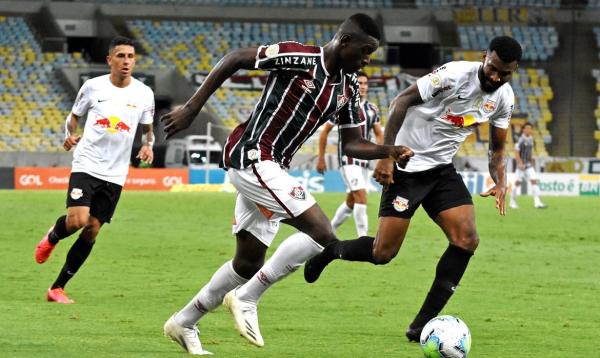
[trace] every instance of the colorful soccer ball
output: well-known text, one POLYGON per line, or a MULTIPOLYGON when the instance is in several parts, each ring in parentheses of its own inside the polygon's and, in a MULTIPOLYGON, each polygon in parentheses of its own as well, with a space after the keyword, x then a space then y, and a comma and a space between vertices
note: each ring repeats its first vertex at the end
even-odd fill
POLYGON ((426 358, 462 358, 467 357, 471 346, 471 337, 469 329, 463 321, 453 316, 446 315, 436 317, 429 321, 423 328, 420 338, 420 344, 426 358))

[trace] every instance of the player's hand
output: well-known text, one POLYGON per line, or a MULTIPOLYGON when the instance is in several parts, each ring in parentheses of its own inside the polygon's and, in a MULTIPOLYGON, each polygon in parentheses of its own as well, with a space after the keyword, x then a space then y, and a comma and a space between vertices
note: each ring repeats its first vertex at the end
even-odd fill
POLYGON ((160 119, 164 126, 164 130, 167 135, 166 139, 170 138, 174 135, 182 130, 187 128, 190 126, 197 114, 198 113, 184 106, 180 107, 164 115, 160 119))
POLYGON ((496 207, 499 211, 500 215, 505 216, 506 212, 505 205, 506 187, 501 187, 495 186, 491 188, 488 191, 480 193, 480 196, 483 197, 494 196, 496 200, 496 207))
POLYGON ((391 148, 390 153, 390 158, 398 164, 400 168, 405 168, 408 162, 413 155, 414 157, 414 152, 409 148, 405 146, 399 145, 400 146, 395 146, 391 148))
POLYGON ((138 153, 136 157, 140 159, 142 161, 148 164, 151 164, 153 160, 153 151, 151 147, 147 145, 143 145, 138 153))
POLYGON ((67 151, 68 151, 73 147, 80 141, 81 137, 82 136, 78 136, 70 135, 65 140, 63 144, 63 148, 67 151))
POLYGON ((318 160, 316 167, 317 172, 321 174, 324 174, 325 170, 327 169, 324 157, 319 157, 318 160))
POLYGON ((373 176, 377 182, 385 187, 392 183, 393 183, 393 177, 394 161, 390 159, 382 159, 377 162, 373 174, 373 176))

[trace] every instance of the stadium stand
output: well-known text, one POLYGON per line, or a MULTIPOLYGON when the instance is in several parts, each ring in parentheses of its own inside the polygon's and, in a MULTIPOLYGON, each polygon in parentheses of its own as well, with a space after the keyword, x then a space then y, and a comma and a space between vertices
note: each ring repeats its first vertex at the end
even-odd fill
POLYGON ((131 4, 158 5, 187 5, 238 6, 253 7, 257 6, 274 7, 320 8, 369 8, 373 9, 388 8, 392 8, 394 0, 301 0, 83 0, 89 2, 111 4, 122 4, 126 3, 131 4))
POLYGON ((600 0, 588 0, 587 7, 589 9, 600 9, 600 0))
POLYGON ((0 80, 0 151, 57 151, 61 148, 64 135, 64 120, 70 109, 72 99, 56 76, 54 70, 62 66, 76 66, 85 63, 80 54, 43 53, 33 33, 24 18, 0 16, 0 80))
POLYGON ((551 26, 539 26, 481 25, 475 26, 458 26, 457 30, 458 32, 461 48, 465 50, 475 50, 479 51, 486 48, 492 38, 501 35, 507 35, 513 37, 522 44, 524 49, 523 56, 523 61, 545 61, 552 57, 559 45, 559 39, 558 34, 555 28, 551 26))
POLYGON ((415 3, 417 7, 427 8, 444 6, 465 7, 529 7, 552 8, 560 8, 561 4, 561 0, 416 0, 415 3))
MULTIPOLYGON (((152 65, 174 67, 190 81, 195 73, 206 73, 228 52, 234 49, 278 42, 292 39, 299 42, 314 45, 323 45, 331 39, 337 29, 337 24, 312 24, 196 21, 156 21, 144 19, 136 19, 127 22, 128 27, 148 53, 141 68, 152 65)), ((215 95, 209 100, 209 104, 225 126, 230 128, 247 119, 260 93, 260 87, 255 86, 247 89, 220 88, 215 95)), ((395 76, 400 70, 399 66, 369 66, 366 71, 370 77, 387 78, 395 76)), ((391 99, 397 94, 387 91, 384 86, 372 90, 372 102, 382 108, 387 108, 391 99)), ((260 77, 266 74, 261 71, 239 71, 237 76, 260 77)))

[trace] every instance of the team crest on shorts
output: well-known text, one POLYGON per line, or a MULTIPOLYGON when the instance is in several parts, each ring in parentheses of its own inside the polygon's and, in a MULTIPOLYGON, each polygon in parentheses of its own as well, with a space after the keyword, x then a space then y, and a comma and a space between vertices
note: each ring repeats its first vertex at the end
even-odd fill
POLYGON ((83 196, 83 192, 82 189, 77 188, 73 188, 70 194, 70 195, 73 200, 77 200, 83 196))
POLYGON ((400 196, 397 196, 393 201, 393 205, 395 210, 399 212, 402 212, 408 209, 409 205, 408 204, 409 200, 404 198, 400 196))
POLYGON ((296 186, 298 187, 293 187, 290 193, 289 193, 291 197, 297 200, 305 200, 306 198, 306 194, 304 190, 301 186, 296 186))

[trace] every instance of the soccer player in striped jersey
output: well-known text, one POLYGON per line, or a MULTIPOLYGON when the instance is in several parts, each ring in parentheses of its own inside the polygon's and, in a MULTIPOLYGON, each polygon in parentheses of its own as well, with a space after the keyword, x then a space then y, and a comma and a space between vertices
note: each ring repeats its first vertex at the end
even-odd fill
MULTIPOLYGON (((342 141, 338 137, 338 157, 339 169, 348 191, 345 201, 340 204, 331 222, 333 229, 336 230, 353 213, 357 234, 359 236, 366 236, 368 231, 367 202, 367 188, 369 184, 369 161, 353 158, 345 154, 341 145, 342 141)), ((360 96, 359 114, 362 120, 361 133, 365 139, 370 140, 372 132, 378 144, 383 144, 383 131, 380 122, 379 110, 375 105, 367 101, 368 83, 368 75, 360 70, 357 74, 360 96)), ((326 169, 325 152, 328 134, 338 121, 330 121, 324 125, 319 140, 319 155, 316 169, 322 175, 326 169)))
POLYGON ((421 206, 444 233, 450 243, 438 262, 433 283, 420 310, 406 331, 407 339, 417 342, 425 324, 439 314, 454 293, 479 243, 475 222, 475 214, 471 196, 462 179, 451 163, 462 142, 480 125, 490 124, 489 157, 489 172, 496 185, 480 196, 495 196, 495 203, 500 215, 505 216, 506 181, 505 176, 505 142, 514 104, 514 94, 509 82, 522 56, 522 48, 516 40, 507 36, 500 36, 491 40, 482 62, 460 61, 451 62, 422 77, 395 98, 390 108, 390 115, 384 131, 384 144, 407 143, 415 153, 405 168, 399 168, 386 159, 378 161, 374 173, 376 180, 386 187, 381 196, 378 231, 375 238, 366 236, 353 240, 335 242, 305 264, 305 280, 315 282, 326 266, 335 259, 368 262, 379 265, 388 263, 397 255, 405 237, 413 214, 421 206))
POLYGON ((522 180, 529 180, 532 187, 532 191, 534 200, 534 208, 546 208, 547 206, 540 200, 540 188, 539 190, 537 175, 534 166, 533 151, 534 147, 533 130, 533 125, 528 122, 523 125, 521 135, 515 145, 515 159, 517 164, 515 181, 510 198, 510 208, 515 209, 519 207, 516 201, 522 180))
POLYGON ((236 50, 224 56, 209 74, 199 89, 184 106, 162 117, 168 137, 189 126, 209 98, 223 82, 239 69, 260 69, 270 71, 264 90, 249 119, 234 129, 225 143, 222 162, 231 182, 238 190, 234 218, 233 232, 236 236, 237 249, 234 258, 221 266, 208 282, 188 304, 165 322, 164 332, 189 352, 195 354, 206 354, 199 339, 196 325, 203 316, 223 303, 233 314, 236 327, 244 337, 257 346, 263 346, 264 342, 258 326, 257 303, 264 292, 272 285, 298 269, 306 260, 322 251, 323 247, 337 240, 328 219, 309 192, 286 171, 292 158, 304 142, 324 123, 338 116, 344 149, 349 156, 362 159, 390 158, 404 168, 413 152, 402 145, 377 145, 361 137, 359 107, 360 97, 355 72, 369 63, 370 56, 379 46, 380 33, 376 22, 366 14, 354 14, 341 24, 333 39, 323 47, 305 45, 294 42, 283 42, 266 46, 236 50), (265 255, 282 221, 300 231, 285 240, 265 263, 265 255))

